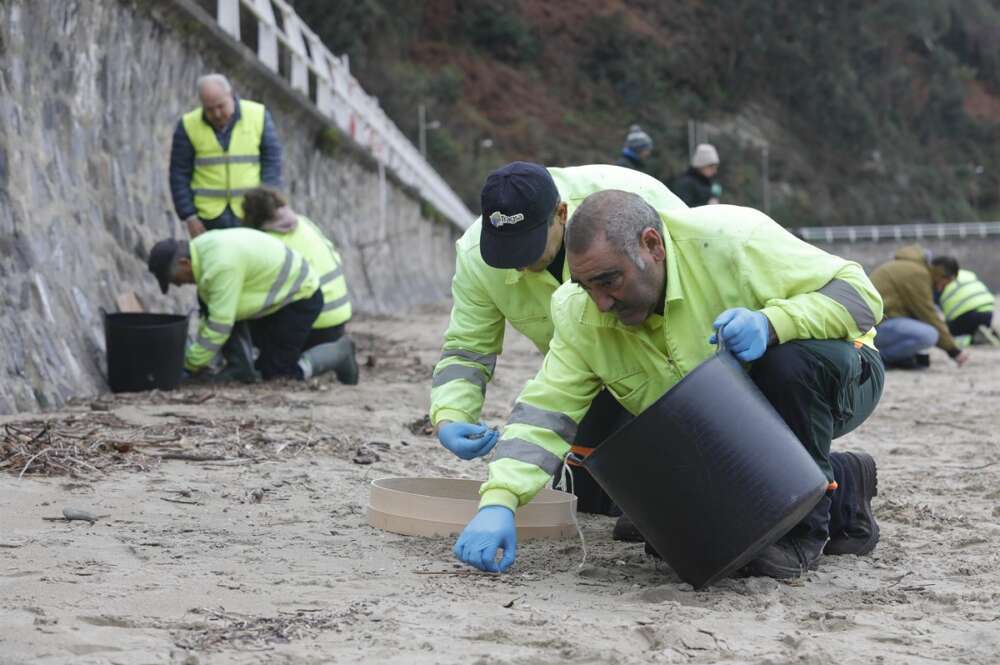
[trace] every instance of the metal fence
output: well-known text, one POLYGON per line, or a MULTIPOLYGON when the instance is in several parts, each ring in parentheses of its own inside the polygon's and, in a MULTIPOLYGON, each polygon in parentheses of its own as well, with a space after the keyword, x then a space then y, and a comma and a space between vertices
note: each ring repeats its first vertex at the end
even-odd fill
POLYGON ((291 87, 307 96, 325 116, 356 142, 370 151, 382 168, 389 168, 404 183, 415 188, 421 195, 459 228, 467 228, 475 217, 455 193, 381 109, 376 98, 368 96, 350 72, 348 58, 333 55, 284 0, 217 0, 216 18, 221 28, 237 40, 241 40, 241 8, 244 22, 249 15, 257 25, 256 44, 257 55, 261 63, 288 81, 291 87))
POLYGON ((815 242, 841 242, 893 241, 906 240, 982 238, 1000 236, 1000 222, 967 222, 965 223, 929 223, 894 225, 818 227, 805 227, 790 230, 805 241, 815 242))

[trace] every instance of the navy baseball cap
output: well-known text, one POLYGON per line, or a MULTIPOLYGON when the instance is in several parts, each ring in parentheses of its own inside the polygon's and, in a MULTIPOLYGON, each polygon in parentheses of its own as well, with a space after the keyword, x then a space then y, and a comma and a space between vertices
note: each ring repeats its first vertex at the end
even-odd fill
POLYGON ((167 293, 170 283, 170 277, 171 269, 179 248, 178 242, 173 238, 162 240, 156 243, 151 250, 148 260, 148 270, 155 275, 158 281, 163 294, 167 293))
POLYGON ((547 243, 548 224, 561 197, 551 175, 542 165, 525 162, 512 162, 491 173, 486 179, 481 194, 482 221, 480 248, 482 258, 491 267, 503 269, 524 268, 533 264, 543 255, 547 243))

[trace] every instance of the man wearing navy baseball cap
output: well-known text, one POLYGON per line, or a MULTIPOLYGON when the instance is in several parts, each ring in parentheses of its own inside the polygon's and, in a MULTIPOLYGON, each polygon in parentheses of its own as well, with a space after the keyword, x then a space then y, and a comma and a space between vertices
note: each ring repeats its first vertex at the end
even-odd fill
MULTIPOLYGON (((531 340, 544 355, 554 334, 548 302, 558 286, 569 280, 563 238, 567 220, 587 195, 607 189, 618 189, 637 194, 658 209, 686 208, 685 204, 656 179, 638 171, 604 164, 551 169, 530 162, 512 162, 488 175, 481 193, 482 217, 470 226, 456 244, 456 270, 453 282, 453 308, 441 359, 435 368, 432 383, 430 416, 442 445, 464 460, 487 455, 497 442, 499 433, 480 422, 487 384, 492 379, 497 357, 502 350, 506 322, 531 340)), ((567 460, 573 469, 573 491, 578 497, 579 511, 615 515, 621 513, 579 463, 629 415, 606 391, 601 393, 578 428, 563 427, 574 454, 567 460)), ((642 540, 626 518, 615 527, 616 538, 642 540)), ((535 422, 548 417, 545 413, 519 413, 516 408, 509 421, 535 422)))

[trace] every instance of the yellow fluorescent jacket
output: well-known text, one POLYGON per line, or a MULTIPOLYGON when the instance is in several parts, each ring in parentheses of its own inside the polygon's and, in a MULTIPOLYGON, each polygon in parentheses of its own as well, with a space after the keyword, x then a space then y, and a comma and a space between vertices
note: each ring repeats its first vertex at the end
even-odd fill
POLYGON ((550 479, 569 450, 579 422, 603 385, 633 416, 643 411, 678 381, 716 351, 708 342, 714 319, 724 310, 742 306, 766 314, 781 343, 799 339, 853 339, 873 347, 874 326, 882 317, 882 299, 859 265, 834 256, 794 237, 761 212, 745 207, 717 205, 660 212, 666 248, 666 290, 664 315, 653 315, 638 327, 626 327, 611 314, 602 314, 580 286, 566 282, 551 298, 555 333, 540 371, 523 389, 509 418, 482 490, 481 505, 503 505, 513 509, 528 502, 550 479))
POLYGON ((199 296, 208 307, 208 316, 201 319, 196 339, 187 349, 185 363, 188 371, 197 371, 208 365, 228 339, 236 321, 265 317, 290 303, 313 296, 319 285, 318 274, 310 269, 306 259, 271 236, 252 229, 236 228, 205 232, 190 241, 192 267, 199 296))
MULTIPOLYGON (((497 357, 502 350, 506 322, 531 340, 542 353, 547 352, 553 333, 550 306, 551 297, 561 283, 547 270, 540 272, 494 269, 481 259, 479 245, 482 219, 477 219, 456 243, 456 268, 452 285, 453 305, 450 322, 444 338, 442 358, 435 368, 432 382, 430 416, 435 424, 443 420, 470 422, 478 421, 485 397, 486 384, 492 379, 497 357)), ((610 165, 587 165, 567 168, 549 168, 563 202, 567 204, 567 215, 571 216, 583 199, 595 192, 610 189, 618 189, 637 194, 658 210, 686 208, 685 204, 658 180, 638 171, 610 165)), ((568 265, 563 266, 562 283, 569 279, 568 265)))

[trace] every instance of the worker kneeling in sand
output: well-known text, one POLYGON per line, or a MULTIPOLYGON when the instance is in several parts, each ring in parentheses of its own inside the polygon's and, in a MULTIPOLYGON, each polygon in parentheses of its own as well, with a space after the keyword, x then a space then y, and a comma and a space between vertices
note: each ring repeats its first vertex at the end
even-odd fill
MULTIPOLYGON (((553 332, 549 300, 558 287, 570 278, 564 250, 564 231, 567 219, 588 195, 611 187, 630 191, 662 209, 686 206, 659 181, 640 172, 615 166, 595 165, 548 169, 533 163, 513 162, 488 175, 481 194, 483 217, 476 220, 456 243, 456 268, 452 286, 453 306, 441 358, 433 373, 430 414, 442 445, 465 460, 489 454, 499 434, 479 421, 488 382, 492 379, 498 354, 502 351, 506 322, 531 340, 542 353, 547 352, 553 332)), ((617 428, 629 415, 608 392, 600 392, 570 443, 582 458, 617 428)), ((583 467, 578 466, 572 487, 581 512, 618 515, 622 514, 583 467)), ((625 516, 617 522, 613 536, 623 540, 642 540, 625 516)), ((511 415, 511 422, 532 422, 543 415, 520 406, 511 415)))
POLYGON ((871 274, 872 281, 883 298, 885 318, 878 325, 879 348, 886 366, 890 368, 913 369, 926 366, 927 356, 921 353, 934 345, 945 351, 959 368, 969 360, 969 351, 960 349, 936 310, 933 297, 934 278, 928 261, 929 255, 919 244, 899 248, 895 255, 895 259, 879 266, 871 274))
POLYGON ((944 316, 950 333, 956 337, 969 336, 971 343, 976 337, 977 333, 981 334, 991 343, 997 343, 996 336, 991 329, 996 296, 972 271, 960 268, 958 261, 952 256, 934 256, 931 262, 931 270, 938 304, 944 316))
POLYGON ((149 269, 156 277, 164 294, 170 285, 195 284, 204 307, 196 338, 186 351, 185 370, 195 375, 209 367, 228 341, 236 342, 240 349, 226 358, 239 366, 231 378, 247 380, 247 373, 258 372, 265 380, 278 377, 304 378, 301 356, 313 325, 324 306, 317 273, 311 270, 304 257, 272 237, 254 230, 237 228, 207 232, 189 241, 161 240, 152 248, 148 262, 149 269), (234 333, 234 326, 246 321, 252 344, 260 350, 255 362, 251 344, 234 333))
POLYGON ((571 280, 551 298, 555 332, 541 370, 521 391, 513 413, 535 413, 541 417, 507 421, 481 494, 480 510, 459 537, 453 551, 459 559, 482 570, 503 571, 514 562, 516 550, 515 511, 534 497, 569 454, 573 431, 602 385, 631 413, 638 415, 715 351, 716 336, 720 333, 728 349, 750 366, 749 374, 831 483, 831 489, 802 521, 748 565, 747 573, 790 579, 816 566, 821 554, 868 553, 874 548, 880 534, 869 503, 876 490, 875 460, 863 453, 830 454, 831 440, 857 427, 871 414, 881 395, 885 371, 873 344, 874 326, 882 314, 882 300, 859 265, 833 256, 795 238, 763 213, 745 207, 721 206, 656 211, 635 194, 607 190, 588 197, 572 216, 565 236, 571 280))
POLYGON ((303 370, 307 379, 315 373, 313 359, 323 353, 324 359, 320 364, 329 364, 328 357, 339 359, 333 367, 339 382, 352 385, 357 384, 358 376, 354 342, 347 333, 346 326, 352 315, 352 307, 341 258, 332 241, 308 218, 293 211, 284 196, 273 188, 262 186, 248 191, 243 198, 244 225, 268 233, 305 257, 310 267, 318 276, 324 304, 305 343, 305 348, 311 352, 303 355, 303 370))

